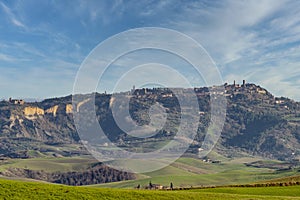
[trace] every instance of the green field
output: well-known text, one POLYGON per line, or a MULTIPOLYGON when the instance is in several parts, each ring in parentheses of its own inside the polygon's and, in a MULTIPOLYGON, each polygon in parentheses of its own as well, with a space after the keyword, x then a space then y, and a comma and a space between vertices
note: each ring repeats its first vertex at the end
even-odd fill
POLYGON ((17 181, 5 180, 0 180, 0 199, 101 199, 110 200, 118 199, 116 200, 129 199, 137 200, 144 199, 171 199, 176 200, 187 199, 191 200, 196 199, 247 199, 300 199, 300 186, 278 187, 247 188, 230 188, 226 187, 222 188, 198 189, 171 191, 155 191, 145 190, 123 189, 92 188, 82 187, 75 187, 50 184, 17 181))
MULTIPOLYGON (((300 175, 299 170, 288 170, 279 172, 273 169, 253 167, 244 165, 243 163, 254 160, 245 158, 234 160, 226 160, 221 163, 206 163, 201 160, 193 158, 183 157, 170 165, 157 171, 137 175, 137 179, 134 180, 110 183, 93 185, 87 187, 118 188, 122 188, 131 189, 135 187, 139 184, 143 187, 148 185, 151 180, 152 183, 169 186, 172 181, 174 187, 190 187, 218 185, 247 184, 250 183, 257 183, 273 179, 278 179, 290 176, 300 175)), ((13 159, 0 162, 0 171, 4 171, 9 168, 24 168, 34 170, 42 170, 48 172, 53 172, 58 171, 62 172, 84 170, 93 163, 97 162, 96 160, 86 157, 68 157, 64 158, 44 158, 22 159, 13 159)), ((274 161, 266 161, 266 163, 272 162, 274 161)))
POLYGON ((299 175, 300 173, 298 170, 290 170, 279 172, 273 169, 252 167, 245 166, 243 163, 246 159, 240 160, 243 162, 239 162, 235 160, 217 164, 211 163, 206 163, 201 160, 192 158, 180 158, 173 164, 157 171, 143 174, 140 179, 135 180, 112 183, 93 185, 88 187, 98 187, 121 188, 133 188, 139 184, 142 186, 146 186, 150 182, 162 185, 169 186, 171 181, 175 187, 207 186, 214 185, 221 185, 244 184, 264 181, 272 179, 285 177, 288 176, 299 175))
POLYGON ((265 181, 263 182, 267 183, 283 183, 296 182, 300 182, 300 175, 293 175, 295 176, 291 176, 279 178, 265 181))
MULTIPOLYGON (((138 175, 136 180, 86 186, 66 186, 35 181, 30 181, 26 179, 8 178, 16 180, 8 180, 4 176, 0 181, 0 199, 108 199, 116 199, 120 200, 125 199, 190 199, 188 200, 197 199, 300 199, 300 186, 266 187, 225 187, 228 185, 262 183, 271 183, 295 182, 300 181, 300 173, 298 169, 279 171, 268 168, 247 166, 242 163, 257 161, 260 158, 243 158, 231 160, 224 160, 220 163, 208 163, 198 159, 193 158, 183 157, 170 165, 157 171, 141 174, 138 175), (177 190, 172 191, 146 190, 137 190, 133 188, 139 184, 143 187, 148 185, 150 181, 155 184, 169 186, 171 181, 177 190), (199 189, 195 187, 204 186, 216 186, 218 185, 223 185, 222 187, 199 189), (189 190, 178 190, 183 187, 189 190)), ((0 171, 4 171, 10 167, 49 171, 49 172, 60 171, 75 171, 84 169, 97 161, 91 158, 87 157, 51 158, 43 157, 44 158, 24 159, 13 159, 0 162, 0 171)), ((263 162, 267 164, 279 162, 268 160, 263 162)))
POLYGON ((91 158, 75 157, 54 158, 44 157, 46 158, 42 158, 20 159, 13 159, 5 161, 0 162, 0 171, 4 171, 6 169, 11 167, 14 168, 22 168, 34 170, 43 170, 49 172, 59 171, 63 172, 75 170, 85 169, 89 164, 97 162, 96 160, 91 158))

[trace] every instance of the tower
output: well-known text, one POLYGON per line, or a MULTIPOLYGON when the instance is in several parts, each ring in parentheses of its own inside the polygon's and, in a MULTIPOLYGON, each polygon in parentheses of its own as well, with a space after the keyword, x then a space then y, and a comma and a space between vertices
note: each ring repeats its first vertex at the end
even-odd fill
POLYGON ((131 94, 134 94, 135 92, 135 85, 133 85, 131 92, 131 94))

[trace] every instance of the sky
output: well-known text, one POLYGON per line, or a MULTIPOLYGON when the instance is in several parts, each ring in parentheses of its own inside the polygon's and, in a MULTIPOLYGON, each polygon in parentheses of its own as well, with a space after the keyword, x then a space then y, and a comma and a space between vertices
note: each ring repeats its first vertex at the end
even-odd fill
MULTIPOLYGON (((227 0, 219 1, 193 1, 167 0, 163 1, 117 0, 98 1, 72 0, 57 1, 19 0, 0 0, 0 87, 1 91, 0 98, 44 98, 68 95, 72 93, 76 75, 83 61, 97 45, 116 34, 133 28, 150 27, 158 27, 171 29, 184 33, 202 45, 215 63, 224 82, 232 83, 235 79, 238 83, 243 80, 260 85, 277 96, 285 96, 300 101, 300 1, 274 0, 231 1, 227 0)), ((131 65, 132 61, 140 59, 140 63, 149 62, 149 57, 165 55, 162 59, 156 59, 166 65, 163 60, 172 60, 166 64, 176 66, 180 73, 190 72, 179 59, 172 59, 167 53, 149 52, 145 50, 118 61, 110 69, 105 82, 99 88, 110 91, 115 83, 112 75, 125 73, 121 65, 131 65)), ((195 86, 202 86, 202 82, 193 81, 195 86)), ((189 80, 194 78, 189 76, 191 73, 186 73, 189 80)), ((163 73, 155 76, 167 77, 163 73)), ((116 45, 110 48, 120 48, 116 45)))

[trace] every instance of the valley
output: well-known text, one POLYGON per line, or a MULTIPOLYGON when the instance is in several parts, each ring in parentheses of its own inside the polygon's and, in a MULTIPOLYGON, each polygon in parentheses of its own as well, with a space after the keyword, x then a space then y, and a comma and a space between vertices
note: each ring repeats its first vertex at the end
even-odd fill
MULTIPOLYGON (((225 96, 227 101, 227 112, 225 122, 221 136, 212 152, 205 157, 199 157, 198 153, 210 120, 210 98, 209 91, 215 88, 193 88, 199 102, 199 125, 195 140, 181 158, 170 165, 157 171, 147 173, 137 174, 117 171, 96 160, 85 148, 84 141, 78 134, 73 119, 73 112, 89 112, 86 106, 90 101, 92 94, 80 95, 81 102, 72 102, 72 97, 68 96, 59 98, 47 99, 40 102, 31 103, 23 102, 22 104, 4 101, 0 102, 0 142, 0 173, 3 178, 44 181, 69 185, 87 185, 95 187, 133 188, 139 185, 144 188, 151 182, 164 186, 169 186, 171 182, 178 188, 183 187, 219 186, 252 183, 299 174, 300 139, 299 135, 300 110, 299 103, 284 97, 275 97, 265 89, 253 84, 223 84, 224 91, 217 88, 216 98, 220 95, 225 96)), ((166 124, 156 135, 144 139, 130 136, 120 129, 114 119, 111 108, 113 99, 112 95, 95 93, 95 101, 97 118, 107 137, 119 147, 135 152, 149 152, 161 147, 167 142, 173 140, 176 134, 180 117, 181 113, 178 102, 171 89, 163 88, 155 88, 151 89, 137 89, 132 93, 124 92, 125 97, 130 98, 129 113, 136 122, 141 125, 147 125, 149 118, 147 111, 155 102, 159 102, 168 110, 166 124)), ((187 102, 191 97, 185 91, 190 89, 182 89, 187 102)), ((102 145, 102 149, 111 149, 109 143, 107 147, 102 145)))

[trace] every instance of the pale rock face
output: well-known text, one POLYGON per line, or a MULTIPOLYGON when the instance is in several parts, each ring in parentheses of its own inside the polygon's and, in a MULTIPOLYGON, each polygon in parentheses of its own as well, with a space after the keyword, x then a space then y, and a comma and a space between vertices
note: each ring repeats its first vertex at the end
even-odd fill
POLYGON ((49 114, 53 114, 54 118, 55 117, 58 109, 58 105, 56 105, 52 107, 46 110, 45 109, 45 113, 49 114))
POLYGON ((110 100, 109 105, 111 108, 115 100, 115 97, 112 97, 110 100))
POLYGON ((26 107, 25 106, 24 111, 25 116, 29 116, 44 115, 45 113, 46 112, 42 109, 38 107, 34 107, 28 106, 30 107, 26 107))
POLYGON ((89 101, 90 101, 90 98, 87 98, 89 99, 85 99, 84 101, 78 103, 77 106, 76 111, 79 112, 80 107, 89 101))
POLYGON ((67 114, 71 114, 73 112, 73 108, 72 104, 67 104, 66 107, 66 112, 67 114))
POLYGON ((12 128, 15 124, 15 120, 19 119, 18 118, 18 116, 12 115, 10 117, 10 123, 11 121, 9 128, 12 128))
MULTIPOLYGON (((80 107, 89 101, 90 101, 90 97, 89 99, 85 99, 85 100, 78 103, 75 108, 76 108, 76 111, 79 112, 80 107)), ((73 105, 71 104, 67 104, 66 107, 66 114, 72 114, 73 112, 73 105)))

